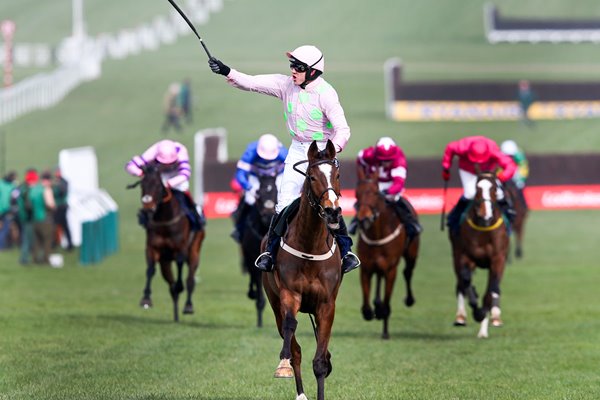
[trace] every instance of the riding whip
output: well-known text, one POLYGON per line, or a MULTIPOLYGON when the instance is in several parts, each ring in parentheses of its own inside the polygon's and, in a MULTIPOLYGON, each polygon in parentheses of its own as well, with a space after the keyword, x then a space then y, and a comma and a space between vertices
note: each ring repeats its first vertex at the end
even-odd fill
POLYGON ((197 31, 192 23, 184 13, 179 7, 173 0, 168 0, 170 3, 176 10, 181 16, 192 30, 199 40, 200 40, 201 44, 210 60, 211 59, 213 58, 203 40, 197 31))
POLYGON ((441 231, 444 231, 446 206, 447 191, 448 185, 448 181, 444 181, 444 185, 443 204, 441 216, 441 221, 440 228, 441 226, 441 231))

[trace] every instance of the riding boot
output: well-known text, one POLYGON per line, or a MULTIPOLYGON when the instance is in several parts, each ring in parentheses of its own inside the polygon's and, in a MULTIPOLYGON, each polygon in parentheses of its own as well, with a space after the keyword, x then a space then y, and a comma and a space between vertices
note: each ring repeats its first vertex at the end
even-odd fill
POLYGON ((339 246, 342 259, 342 263, 341 267, 344 274, 351 271, 356 268, 360 265, 360 260, 355 254, 350 251, 353 243, 349 235, 348 237, 348 231, 344 219, 340 217, 339 227, 338 229, 332 230, 332 232, 339 246))
POLYGON ((465 197, 461 196, 457 203, 448 215, 447 220, 447 225, 449 228, 451 233, 454 235, 458 234, 461 217, 471 200, 466 199, 465 197))
POLYGON ((516 217, 516 213, 511 203, 512 203, 507 197, 502 198, 504 199, 498 200, 498 204, 503 213, 508 219, 510 223, 512 223, 516 217))
POLYGON ((250 206, 242 199, 237 209, 232 213, 232 217, 234 217, 234 230, 230 235, 237 243, 241 243, 241 241, 245 227, 246 219, 250 206))
POLYGON ((180 204, 182 204, 184 211, 188 218, 190 222, 190 227, 192 231, 198 231, 202 230, 205 224, 205 219, 193 200, 189 191, 185 192, 173 189, 172 191, 175 196, 180 200, 180 204))
POLYGON ((348 227, 348 231, 351 235, 355 235, 357 231, 358 227, 358 217, 359 216, 355 215, 350 222, 349 226, 348 227))
POLYGON ((150 219, 148 211, 144 210, 145 209, 140 209, 137 214, 138 219, 138 223, 145 228, 149 227, 148 226, 149 220, 150 219))
POLYGON ((267 236, 266 251, 259 255, 255 262, 255 266, 260 270, 267 272, 271 272, 273 268, 277 250, 278 246, 279 236, 275 231, 275 227, 279 219, 280 214, 274 214, 271 220, 267 236))
POLYGON ((405 198, 401 196, 395 204, 396 206, 395 208, 398 215, 403 224, 405 225, 409 239, 410 240, 414 239, 418 235, 423 231, 423 229, 416 217, 411 211, 411 207, 405 198))

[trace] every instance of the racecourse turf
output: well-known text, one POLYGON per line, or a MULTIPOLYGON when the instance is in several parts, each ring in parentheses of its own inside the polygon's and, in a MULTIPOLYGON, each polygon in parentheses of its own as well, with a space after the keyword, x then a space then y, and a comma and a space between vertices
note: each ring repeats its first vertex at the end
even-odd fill
MULTIPOLYGON (((172 45, 122 60, 106 60, 101 79, 81 85, 57 106, 22 117, 0 128, 5 140, 2 166, 22 172, 31 165, 42 169, 56 165, 60 149, 93 145, 98 156, 100 185, 110 193, 120 206, 120 251, 94 267, 79 266, 76 253, 67 254, 64 269, 18 265, 16 250, 0 253, 0 399, 294 399, 293 382, 272 379, 281 345, 270 310, 265 310, 265 328, 256 329, 253 304, 245 297, 247 277, 240 273, 238 251, 228 235, 232 224, 227 220, 209 220, 194 299, 197 313, 174 324, 166 285, 158 274, 153 284, 155 308, 145 311, 138 307, 144 280, 143 233, 134 220, 140 193, 124 189, 132 180, 122 169, 127 160, 160 138, 162 96, 170 82, 190 76, 195 99, 193 124, 174 137, 191 147, 196 130, 223 125, 229 133, 229 156, 236 159, 249 141, 268 131, 287 144, 280 104, 274 99, 234 90, 209 71, 199 42, 190 34, 172 45)), ((422 216, 425 230, 414 282, 416 305, 410 309, 403 307, 404 285, 398 280, 392 307, 389 342, 380 340, 381 323, 361 320, 358 272, 346 276, 340 293, 331 346, 334 371, 325 383, 328 399, 594 399, 599 398, 600 320, 597 237, 600 211, 533 212, 526 228, 525 258, 508 266, 502 287, 504 327, 490 330, 489 340, 476 340, 477 327, 470 319, 468 328, 454 328, 454 284, 448 239, 439 229, 439 216, 422 216)), ((600 147, 600 120, 546 121, 529 130, 517 122, 399 123, 385 119, 382 65, 388 57, 402 57, 407 79, 562 80, 600 79, 600 54, 592 44, 489 45, 483 36, 482 1, 303 1, 302 7, 274 0, 224 2, 224 8, 199 29, 213 55, 247 73, 289 72, 283 52, 303 43, 314 43, 324 50, 327 62, 326 78, 338 89, 353 135, 341 158, 353 158, 358 150, 386 134, 398 140, 409 158, 409 187, 411 157, 440 156, 447 141, 471 134, 485 134, 499 141, 512 137, 530 154, 597 152, 600 147)), ((56 43, 69 32, 69 1, 5 0, 0 5, 0 15, 17 19, 19 41, 56 43)), ((84 1, 91 34, 136 26, 170 10, 167 1, 99 0, 84 1)), ((504 15, 584 18, 600 13, 596 0, 528 2, 497 1, 504 15)), ((316 393, 311 362, 315 347, 308 316, 299 317, 299 340, 304 350, 304 376, 308 397, 313 399, 316 393)), ((477 289, 483 292, 485 272, 476 274, 477 289)), ((33 73, 34 69, 14 70, 18 79, 33 73)))

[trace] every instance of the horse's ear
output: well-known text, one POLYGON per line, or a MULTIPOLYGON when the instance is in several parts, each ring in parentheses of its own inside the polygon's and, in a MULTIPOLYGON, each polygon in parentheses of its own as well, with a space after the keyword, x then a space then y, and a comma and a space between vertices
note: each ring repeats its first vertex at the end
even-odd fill
POLYGON ((365 180, 366 178, 366 174, 365 170, 363 166, 358 164, 357 167, 357 177, 359 181, 365 180))
POLYGON ((474 166, 475 171, 477 175, 480 175, 482 171, 481 172, 481 168, 479 164, 477 163, 475 163, 474 166))
POLYGON ((326 147, 327 157, 330 159, 334 159, 336 156, 336 151, 335 146, 332 141, 328 139, 326 147))
POLYGON ((318 157, 319 150, 316 141, 313 141, 311 144, 307 153, 309 161, 314 160, 318 157))

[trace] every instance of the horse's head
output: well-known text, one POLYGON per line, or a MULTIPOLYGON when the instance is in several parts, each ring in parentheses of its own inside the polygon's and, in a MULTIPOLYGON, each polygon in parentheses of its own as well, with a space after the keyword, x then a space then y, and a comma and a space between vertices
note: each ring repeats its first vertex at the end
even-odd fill
POLYGON ((358 166, 357 171, 358 182, 356 189, 356 197, 357 201, 356 205, 357 211, 357 219, 362 229, 366 230, 370 228, 373 223, 379 216, 378 203, 380 199, 378 180, 378 170, 366 172, 362 166, 358 166))
POLYGON ((482 221, 484 225, 488 225, 494 222, 496 214, 494 209, 498 209, 497 204, 497 188, 498 190, 496 175, 494 172, 478 172, 476 184, 476 195, 475 195, 473 208, 475 215, 479 221, 482 221))
POLYGON ((162 182, 161 173, 158 167, 155 163, 150 163, 143 168, 143 176, 140 183, 141 189, 141 197, 142 207, 145 211, 154 212, 160 203, 165 202, 170 196, 170 191, 166 189, 162 182))
POLYGON ((272 216, 274 215, 277 198, 276 174, 268 173, 263 174, 259 174, 258 177, 260 185, 256 195, 256 207, 261 218, 261 222, 265 225, 269 224, 272 216))
POLYGON ((340 190, 340 184, 339 163, 336 157, 336 151, 332 142, 329 139, 324 150, 320 151, 317 146, 317 142, 313 141, 308 150, 308 166, 306 171, 305 190, 309 200, 310 204, 331 229, 338 229, 341 216, 341 207, 339 206, 340 190))

